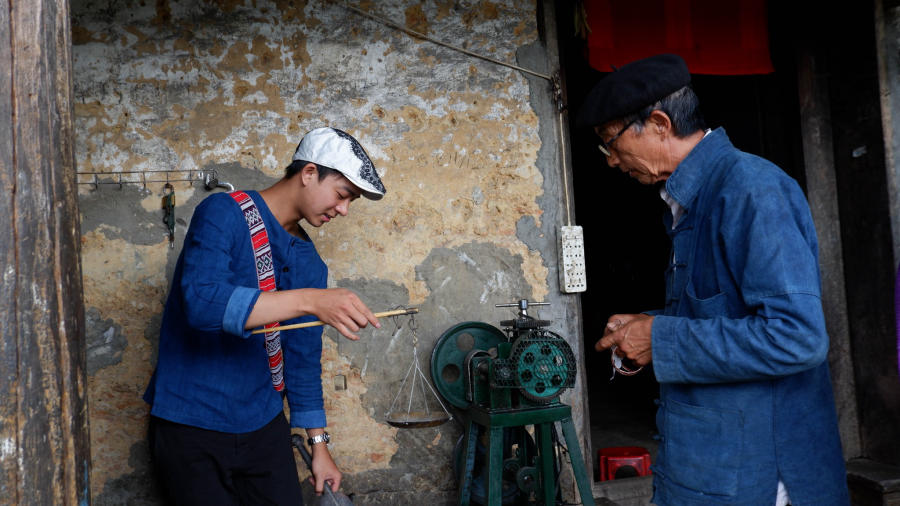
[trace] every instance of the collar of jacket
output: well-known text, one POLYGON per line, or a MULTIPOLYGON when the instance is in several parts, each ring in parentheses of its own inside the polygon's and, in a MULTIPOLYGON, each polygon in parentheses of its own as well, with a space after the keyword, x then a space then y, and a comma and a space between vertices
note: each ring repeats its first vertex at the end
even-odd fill
POLYGON ((713 171, 713 166, 709 161, 718 156, 721 150, 733 147, 724 129, 719 127, 703 138, 691 151, 685 159, 681 161, 672 174, 665 182, 665 191, 682 207, 686 210, 690 208, 700 189, 713 171))

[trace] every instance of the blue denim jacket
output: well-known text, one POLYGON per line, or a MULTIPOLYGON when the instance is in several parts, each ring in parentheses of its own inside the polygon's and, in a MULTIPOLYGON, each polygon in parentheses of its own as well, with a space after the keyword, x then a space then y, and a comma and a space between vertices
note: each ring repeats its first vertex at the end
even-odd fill
POLYGON ((772 163, 735 149, 722 128, 707 134, 666 181, 666 190, 686 211, 673 230, 670 212, 664 220, 672 240, 672 254, 667 272, 666 305, 654 318, 652 333, 653 367, 661 388, 657 421, 661 440, 654 470, 654 502, 659 505, 727 504, 774 505, 778 481, 783 481, 794 504, 849 504, 844 466, 826 357, 829 344, 821 302, 816 233, 806 200, 797 183, 772 163))
MULTIPOLYGON (((144 396, 151 407, 151 414, 175 422, 222 432, 241 433, 259 429, 284 409, 282 395, 273 389, 263 334, 254 334, 243 328, 259 294, 254 254, 246 221, 237 203, 227 193, 209 195, 195 210, 173 277, 160 331, 158 363, 144 396)), ((321 327, 281 331, 286 389, 292 427, 322 427, 326 425, 321 382, 321 327)), ((264 220, 273 255, 277 289, 325 288, 327 279, 327 268, 312 243, 290 235, 278 222, 257 192, 248 191, 264 220)), ((315 320, 314 315, 280 322, 284 325, 315 320)))

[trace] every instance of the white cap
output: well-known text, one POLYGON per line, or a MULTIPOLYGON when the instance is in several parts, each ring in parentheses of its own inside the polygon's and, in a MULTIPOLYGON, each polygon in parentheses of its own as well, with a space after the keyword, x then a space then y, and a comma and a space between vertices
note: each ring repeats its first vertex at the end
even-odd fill
POLYGON ((363 196, 372 200, 378 200, 382 198, 386 191, 370 159, 358 141, 344 131, 330 127, 321 127, 308 132, 300 141, 291 160, 301 160, 314 163, 338 171, 362 191, 363 196))

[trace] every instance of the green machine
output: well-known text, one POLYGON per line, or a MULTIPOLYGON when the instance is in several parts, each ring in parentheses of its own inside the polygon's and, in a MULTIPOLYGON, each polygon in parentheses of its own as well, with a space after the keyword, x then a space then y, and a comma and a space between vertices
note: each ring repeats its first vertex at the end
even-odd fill
POLYGON ((571 408, 559 401, 559 395, 575 384, 576 358, 569 345, 562 337, 546 329, 550 322, 533 318, 527 314, 529 306, 548 305, 523 299, 515 303, 497 304, 496 307, 518 307, 517 318, 500 322, 502 330, 483 322, 463 322, 445 331, 434 346, 431 362, 432 380, 440 395, 460 412, 464 433, 457 447, 455 467, 459 478, 459 504, 464 506, 474 502, 495 506, 503 504, 541 504, 548 506, 556 504, 559 470, 555 458, 555 423, 560 422, 582 504, 595 505, 571 415, 571 408), (475 476, 476 464, 480 464, 480 482, 475 476), (527 426, 533 426, 533 439, 527 426))

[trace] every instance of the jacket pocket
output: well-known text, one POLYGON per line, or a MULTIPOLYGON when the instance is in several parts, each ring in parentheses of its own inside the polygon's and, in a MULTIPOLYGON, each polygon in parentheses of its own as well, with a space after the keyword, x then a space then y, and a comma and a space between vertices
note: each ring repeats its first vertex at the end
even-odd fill
POLYGON ((719 292, 714 295, 709 297, 701 298, 696 295, 696 290, 692 280, 687 283, 685 290, 685 304, 690 314, 687 316, 698 318, 710 318, 728 316, 728 309, 727 298, 724 292, 719 292))
POLYGON ((671 481, 684 488, 705 494, 728 496, 736 495, 739 482, 739 469, 742 459, 743 437, 743 416, 741 411, 690 405, 668 399, 664 404, 665 413, 663 433, 667 466, 663 471, 671 481))

